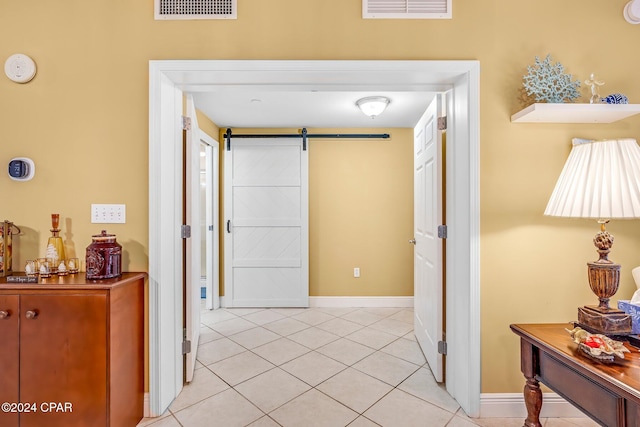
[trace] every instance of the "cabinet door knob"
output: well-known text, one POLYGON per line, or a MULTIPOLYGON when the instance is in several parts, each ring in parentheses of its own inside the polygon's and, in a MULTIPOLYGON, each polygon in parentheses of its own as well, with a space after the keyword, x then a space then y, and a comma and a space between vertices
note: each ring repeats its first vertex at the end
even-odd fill
POLYGON ((0 319, 5 319, 9 317, 10 316, 10 312, 7 310, 0 310, 0 319))
POLYGON ((28 310, 25 315, 26 318, 29 319, 34 319, 37 317, 38 313, 38 311, 36 310, 28 310))

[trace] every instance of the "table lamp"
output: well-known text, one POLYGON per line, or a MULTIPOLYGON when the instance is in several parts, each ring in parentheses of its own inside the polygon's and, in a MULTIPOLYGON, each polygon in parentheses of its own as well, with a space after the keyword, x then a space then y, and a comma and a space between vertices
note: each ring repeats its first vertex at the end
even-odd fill
POLYGON ((588 277, 591 289, 599 299, 599 304, 595 307, 590 305, 578 308, 578 324, 591 332, 606 334, 631 334, 631 317, 622 311, 609 307, 609 300, 618 290, 621 266, 608 259, 614 237, 607 232, 605 226, 612 219, 625 219, 640 218, 640 148, 635 139, 593 140, 573 138, 573 146, 545 210, 544 215, 551 216, 596 219, 600 225, 600 231, 593 240, 599 254, 599 260, 587 263, 588 277))

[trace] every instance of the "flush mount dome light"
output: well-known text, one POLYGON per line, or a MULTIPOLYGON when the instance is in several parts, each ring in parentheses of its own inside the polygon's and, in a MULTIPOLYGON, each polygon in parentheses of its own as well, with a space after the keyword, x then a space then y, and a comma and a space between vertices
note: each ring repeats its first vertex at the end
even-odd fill
POLYGON ((380 96, 373 96, 371 97, 366 97, 358 100, 356 104, 364 114, 373 118, 381 114, 386 108, 390 101, 388 98, 380 96))

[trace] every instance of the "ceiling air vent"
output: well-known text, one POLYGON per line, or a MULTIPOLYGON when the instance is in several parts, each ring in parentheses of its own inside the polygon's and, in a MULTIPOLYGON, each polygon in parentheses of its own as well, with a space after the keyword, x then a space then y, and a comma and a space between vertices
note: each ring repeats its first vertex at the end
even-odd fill
POLYGON ((452 19, 451 5, 452 0, 363 0, 363 19, 452 19))
POLYGON ((225 19, 237 19, 237 0, 155 0, 155 20, 188 20, 225 19))

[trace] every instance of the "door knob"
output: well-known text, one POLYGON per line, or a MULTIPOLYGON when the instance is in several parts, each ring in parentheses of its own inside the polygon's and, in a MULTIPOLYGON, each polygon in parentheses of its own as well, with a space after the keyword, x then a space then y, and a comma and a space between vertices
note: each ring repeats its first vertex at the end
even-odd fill
POLYGON ((28 319, 34 319, 37 317, 38 313, 38 311, 36 310, 29 310, 25 313, 25 317, 28 319))
POLYGON ((10 316, 10 312, 7 310, 1 310, 0 313, 0 319, 4 319, 9 317, 10 316))
POLYGON ((416 242, 415 237, 414 239, 410 239, 408 242, 414 245, 416 244, 416 242))

